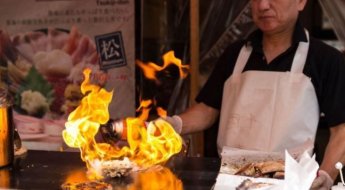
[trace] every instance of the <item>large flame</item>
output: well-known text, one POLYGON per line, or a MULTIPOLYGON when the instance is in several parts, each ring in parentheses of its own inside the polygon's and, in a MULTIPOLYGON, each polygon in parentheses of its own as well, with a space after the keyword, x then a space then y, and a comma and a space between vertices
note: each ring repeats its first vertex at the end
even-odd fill
MULTIPOLYGON (((97 85, 91 84, 90 79, 91 70, 86 68, 83 72, 85 78, 81 86, 81 91, 84 96, 79 106, 69 115, 68 120, 65 125, 66 128, 63 132, 63 138, 68 146, 80 149, 82 160, 86 163, 90 173, 90 178, 102 178, 102 176, 98 173, 94 163, 127 157, 141 167, 148 167, 165 162, 173 155, 181 151, 182 147, 182 139, 174 130, 171 125, 163 120, 159 120, 155 122, 144 123, 148 117, 150 109, 149 106, 153 102, 150 100, 142 101, 140 109, 142 110, 140 117, 126 118, 125 121, 127 128, 127 138, 128 146, 119 147, 105 143, 96 143, 95 136, 99 130, 100 124, 104 124, 109 121, 109 114, 108 107, 112 99, 113 92, 109 92, 97 85)), ((182 66, 181 61, 174 57, 172 53, 167 53, 164 57, 165 63, 163 67, 155 67, 151 65, 157 71, 161 70, 167 66, 168 62, 182 66)), ((165 116, 166 112, 162 109, 158 108, 159 115, 165 116)), ((181 71, 183 77, 185 77, 185 73, 181 71)))

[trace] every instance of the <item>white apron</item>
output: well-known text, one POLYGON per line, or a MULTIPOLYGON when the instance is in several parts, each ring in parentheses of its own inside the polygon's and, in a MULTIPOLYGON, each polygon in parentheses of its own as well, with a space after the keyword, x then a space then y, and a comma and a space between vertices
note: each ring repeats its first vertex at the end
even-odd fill
POLYGON ((242 72, 252 50, 251 46, 243 46, 238 57, 233 73, 224 84, 224 88, 220 121, 217 143, 219 155, 223 146, 252 150, 269 151, 280 151, 300 145, 308 140, 314 142, 319 118, 319 108, 315 91, 310 78, 304 75, 303 71, 309 46, 309 42, 300 42, 294 58, 290 72, 254 71, 248 71, 242 72))

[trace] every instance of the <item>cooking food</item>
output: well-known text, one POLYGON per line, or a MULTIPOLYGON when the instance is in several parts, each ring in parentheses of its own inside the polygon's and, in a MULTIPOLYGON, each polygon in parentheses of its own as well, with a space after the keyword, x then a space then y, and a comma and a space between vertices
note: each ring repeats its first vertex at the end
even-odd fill
POLYGON ((70 183, 66 183, 61 185, 62 190, 111 190, 113 189, 111 185, 102 181, 92 181, 88 182, 83 182, 79 183, 79 182, 70 183))
POLYGON ((279 160, 277 161, 269 161, 257 162, 253 162, 246 164, 238 169, 235 173, 235 175, 240 175, 252 177, 267 177, 272 178, 283 179, 284 177, 284 173, 285 169, 283 160, 279 160))
POLYGON ((135 163, 131 162, 126 156, 123 160, 114 160, 104 161, 101 163, 102 175, 105 177, 112 177, 110 178, 118 177, 127 176, 130 172, 136 166, 135 163))

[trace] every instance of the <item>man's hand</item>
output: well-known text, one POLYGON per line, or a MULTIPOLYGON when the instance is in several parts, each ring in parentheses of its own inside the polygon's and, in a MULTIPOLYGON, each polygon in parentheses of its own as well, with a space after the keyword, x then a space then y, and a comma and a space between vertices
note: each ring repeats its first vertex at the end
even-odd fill
POLYGON ((177 133, 180 134, 181 134, 182 130, 183 123, 181 117, 177 116, 179 115, 175 115, 171 117, 168 116, 165 118, 167 122, 169 122, 177 133))
POLYGON ((310 190, 330 190, 333 184, 334 183, 332 179, 328 173, 322 170, 319 170, 317 176, 313 182, 311 187, 310 190))
MULTIPOLYGON (((181 134, 182 128, 182 124, 183 126, 182 120, 179 116, 175 115, 171 117, 170 116, 164 117, 166 118, 161 117, 156 120, 156 121, 159 120, 163 120, 169 123, 174 129, 176 133, 181 134)), ((154 120, 153 122, 155 122, 154 120)))

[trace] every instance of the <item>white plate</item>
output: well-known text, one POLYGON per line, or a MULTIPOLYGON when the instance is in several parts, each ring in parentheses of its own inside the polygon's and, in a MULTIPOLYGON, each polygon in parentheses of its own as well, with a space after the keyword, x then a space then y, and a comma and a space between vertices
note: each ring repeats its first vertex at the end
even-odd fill
POLYGON ((219 173, 217 177, 215 187, 214 185, 214 190, 235 190, 245 179, 249 179, 253 181, 253 182, 257 182, 266 183, 270 185, 262 187, 261 188, 257 188, 257 190, 263 190, 271 188, 271 187, 280 185, 285 182, 284 181, 284 180, 269 178, 262 178, 260 177, 256 178, 229 174, 219 173))
POLYGON ((23 140, 34 140, 48 137, 50 136, 47 134, 20 134, 20 138, 23 140))

